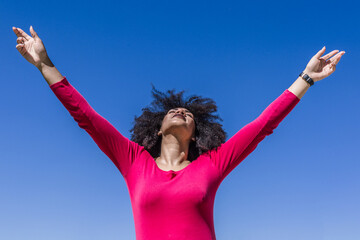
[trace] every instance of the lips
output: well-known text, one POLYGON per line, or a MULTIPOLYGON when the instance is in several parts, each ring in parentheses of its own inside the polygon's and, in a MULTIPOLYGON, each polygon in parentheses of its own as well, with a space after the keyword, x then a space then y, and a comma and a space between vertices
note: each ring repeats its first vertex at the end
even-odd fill
POLYGON ((174 118, 175 117, 180 117, 184 120, 186 120, 184 116, 180 114, 176 114, 172 117, 174 118))

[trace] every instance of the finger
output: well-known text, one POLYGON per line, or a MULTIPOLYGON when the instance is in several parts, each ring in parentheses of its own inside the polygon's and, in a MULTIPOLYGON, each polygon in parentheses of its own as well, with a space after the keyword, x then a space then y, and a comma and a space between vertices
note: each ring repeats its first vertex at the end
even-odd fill
POLYGON ((22 37, 21 33, 20 32, 18 29, 18 28, 13 27, 13 30, 17 37, 22 37))
POLYGON ((332 63, 330 67, 331 72, 330 73, 330 74, 336 70, 336 64, 334 64, 332 63))
POLYGON ((15 31, 15 34, 19 37, 23 37, 27 40, 29 40, 32 38, 27 34, 23 31, 23 30, 19 28, 15 28, 14 33, 15 31))
POLYGON ((321 57, 320 59, 328 60, 330 58, 338 52, 340 51, 338 50, 333 50, 333 51, 321 57))
POLYGON ((340 60, 343 54, 345 54, 345 52, 341 51, 343 52, 341 52, 337 54, 330 60, 332 65, 336 65, 340 60))
POLYGON ((30 36, 21 29, 20 28, 16 28, 15 31, 16 35, 19 37, 23 37, 27 40, 30 40, 31 38, 30 36))
POLYGON ((324 47, 314 55, 314 58, 319 59, 322 55, 322 53, 323 55, 326 49, 324 45, 324 47))
POLYGON ((16 47, 18 49, 25 47, 24 46, 24 44, 17 44, 16 47))
POLYGON ((17 31, 16 27, 12 27, 12 29, 16 35, 17 31))
POLYGON ((23 56, 26 52, 26 48, 25 50, 24 44, 18 44, 17 46, 16 44, 16 48, 23 56))
POLYGON ((17 39, 17 43, 20 44, 21 43, 25 43, 25 38, 21 37, 18 37, 17 39))
POLYGON ((17 37, 21 37, 21 35, 17 28, 16 27, 12 27, 12 28, 14 32, 17 36, 17 37))
POLYGON ((37 34, 34 30, 32 26, 30 26, 30 32, 33 38, 39 39, 37 38, 39 38, 37 34))

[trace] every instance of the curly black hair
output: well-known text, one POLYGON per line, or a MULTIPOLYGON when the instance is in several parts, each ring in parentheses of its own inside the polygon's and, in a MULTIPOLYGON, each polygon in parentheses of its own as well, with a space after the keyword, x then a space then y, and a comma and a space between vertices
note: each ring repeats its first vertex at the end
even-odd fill
POLYGON ((161 127, 162 121, 164 117, 170 109, 180 107, 188 109, 194 115, 195 125, 195 135, 196 141, 191 141, 189 146, 188 159, 191 162, 203 153, 218 147, 225 142, 226 137, 226 133, 223 129, 221 124, 216 121, 218 120, 223 121, 219 116, 214 114, 217 110, 216 102, 209 98, 205 98, 196 95, 192 95, 184 99, 183 95, 184 90, 174 94, 175 89, 168 90, 166 94, 155 89, 154 85, 152 84, 152 95, 154 99, 148 107, 142 108, 143 114, 138 117, 135 116, 133 128, 130 130, 131 134, 131 140, 142 146, 150 153, 152 157, 157 158, 161 152, 161 142, 162 136, 158 136, 157 134, 161 127))

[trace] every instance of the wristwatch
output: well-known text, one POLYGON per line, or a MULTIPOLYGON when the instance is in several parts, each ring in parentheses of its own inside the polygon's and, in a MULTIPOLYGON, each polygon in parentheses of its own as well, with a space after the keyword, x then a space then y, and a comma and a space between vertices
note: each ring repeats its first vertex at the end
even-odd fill
POLYGON ((308 83, 310 84, 310 86, 314 85, 314 83, 313 79, 303 72, 302 72, 298 75, 301 77, 308 83))

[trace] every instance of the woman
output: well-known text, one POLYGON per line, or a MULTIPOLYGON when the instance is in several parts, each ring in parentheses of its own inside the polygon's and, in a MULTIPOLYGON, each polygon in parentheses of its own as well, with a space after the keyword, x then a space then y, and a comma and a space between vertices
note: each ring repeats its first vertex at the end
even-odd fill
POLYGON ((213 221, 213 206, 216 192, 221 182, 241 161, 247 157, 266 136, 270 134, 297 104, 312 84, 332 74, 344 51, 335 50, 323 56, 325 47, 312 57, 301 76, 263 111, 256 119, 242 128, 231 138, 225 142, 226 135, 221 126, 216 120, 221 120, 215 113, 217 109, 215 104, 211 99, 194 96, 183 100, 182 92, 175 94, 172 90, 165 94, 153 89, 154 100, 151 106, 143 109, 143 114, 136 118, 131 140, 124 137, 105 119, 92 109, 82 96, 52 64, 41 40, 32 27, 30 27, 31 37, 20 28, 12 28, 18 38, 16 47, 23 57, 38 68, 52 90, 82 129, 86 130, 99 147, 114 163, 125 179, 129 192, 134 216, 137 239, 172 239, 203 240, 216 239, 213 221))

